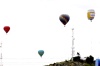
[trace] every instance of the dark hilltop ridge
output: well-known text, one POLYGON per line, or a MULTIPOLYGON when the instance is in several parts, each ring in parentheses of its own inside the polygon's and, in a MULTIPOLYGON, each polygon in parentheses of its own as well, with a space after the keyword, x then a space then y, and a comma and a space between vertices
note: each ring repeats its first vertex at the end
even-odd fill
POLYGON ((95 66, 95 61, 93 56, 91 55, 87 57, 85 57, 85 60, 81 59, 81 58, 80 54, 77 54, 78 56, 73 57, 73 61, 72 62, 72 58, 69 60, 67 60, 60 62, 53 63, 48 65, 43 65, 46 66, 95 66))

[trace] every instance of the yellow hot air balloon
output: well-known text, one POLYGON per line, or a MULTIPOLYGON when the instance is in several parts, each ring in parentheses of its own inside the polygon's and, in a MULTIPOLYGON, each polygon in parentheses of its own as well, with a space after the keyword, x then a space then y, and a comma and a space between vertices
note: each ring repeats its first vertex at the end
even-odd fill
POLYGON ((93 9, 89 9, 91 10, 88 10, 87 15, 87 17, 90 21, 91 19, 91 23, 94 18, 95 16, 95 11, 93 9))

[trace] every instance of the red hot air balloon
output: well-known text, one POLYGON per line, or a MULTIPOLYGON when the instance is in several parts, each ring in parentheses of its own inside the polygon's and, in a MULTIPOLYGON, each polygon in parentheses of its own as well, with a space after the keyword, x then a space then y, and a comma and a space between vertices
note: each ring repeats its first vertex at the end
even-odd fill
POLYGON ((70 19, 69 15, 65 14, 61 14, 63 15, 60 15, 59 19, 65 27, 66 23, 67 24, 70 19))
POLYGON ((6 33, 8 33, 10 29, 10 27, 8 26, 4 26, 4 28, 3 28, 6 33))

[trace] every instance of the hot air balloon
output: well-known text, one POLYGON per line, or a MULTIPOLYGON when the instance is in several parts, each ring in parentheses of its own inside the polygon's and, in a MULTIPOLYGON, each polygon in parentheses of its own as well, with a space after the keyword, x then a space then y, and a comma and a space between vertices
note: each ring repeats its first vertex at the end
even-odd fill
POLYGON ((94 18, 95 16, 95 11, 93 9, 89 9, 91 10, 88 10, 87 15, 87 17, 90 21, 91 19, 91 23, 94 18))
POLYGON ((8 26, 4 26, 4 28, 3 28, 6 33, 8 33, 10 29, 10 27, 8 26))
POLYGON ((44 50, 39 50, 38 53, 40 56, 41 58, 43 56, 44 52, 44 50))
POLYGON ((70 19, 69 15, 65 14, 61 14, 63 15, 60 15, 59 19, 62 23, 64 26, 65 28, 65 26, 68 22, 70 19))
POLYGON ((100 59, 96 59, 95 64, 95 66, 100 66, 100 59))

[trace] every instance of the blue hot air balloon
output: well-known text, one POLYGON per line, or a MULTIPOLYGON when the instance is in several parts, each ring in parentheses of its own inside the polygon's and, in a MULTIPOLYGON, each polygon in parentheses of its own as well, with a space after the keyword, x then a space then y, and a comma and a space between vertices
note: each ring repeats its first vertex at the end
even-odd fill
POLYGON ((96 59, 95 64, 95 66, 100 66, 100 59, 96 59))
POLYGON ((44 50, 39 50, 38 53, 41 57, 43 56, 44 52, 44 50))

